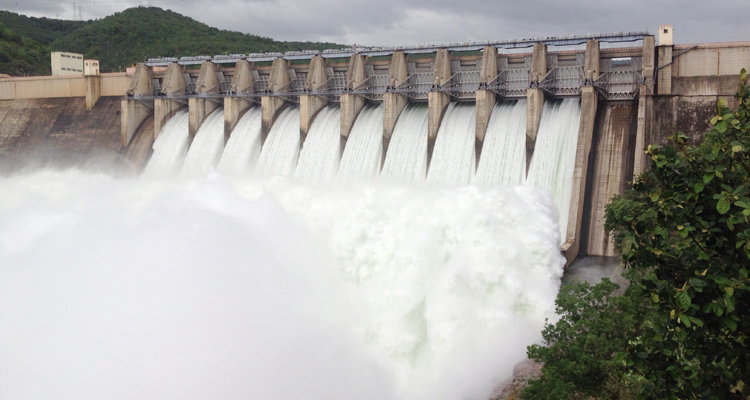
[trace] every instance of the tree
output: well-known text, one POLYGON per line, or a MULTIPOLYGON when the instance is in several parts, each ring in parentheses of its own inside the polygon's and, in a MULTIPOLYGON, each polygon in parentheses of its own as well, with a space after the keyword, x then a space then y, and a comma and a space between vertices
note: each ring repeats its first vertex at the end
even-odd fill
POLYGON ((593 287, 585 282, 566 285, 562 287, 556 301, 556 311, 560 318, 554 325, 546 324, 543 334, 545 346, 533 345, 528 347, 528 357, 538 362, 543 362, 542 377, 537 380, 532 380, 522 393, 522 399, 544 399, 555 400, 586 399, 590 396, 598 398, 626 398, 632 391, 633 382, 627 383, 627 370, 620 360, 616 360, 615 355, 625 349, 630 339, 636 337, 643 312, 641 297, 637 286, 620 296, 612 296, 617 285, 606 279, 593 287))
POLYGON ((750 394, 750 281, 747 274, 750 263, 750 152, 750 108, 746 72, 743 68, 737 93, 737 109, 731 112, 723 99, 718 102, 710 131, 699 146, 689 145, 685 136, 675 134, 673 146, 649 146, 645 152, 651 157, 651 168, 637 179, 632 189, 609 203, 606 212, 606 228, 614 232, 615 242, 626 265, 641 272, 642 277, 631 283, 641 287, 650 300, 652 311, 648 314, 642 334, 625 349, 627 365, 642 376, 645 384, 639 398, 670 399, 704 398, 709 399, 746 399, 750 394))

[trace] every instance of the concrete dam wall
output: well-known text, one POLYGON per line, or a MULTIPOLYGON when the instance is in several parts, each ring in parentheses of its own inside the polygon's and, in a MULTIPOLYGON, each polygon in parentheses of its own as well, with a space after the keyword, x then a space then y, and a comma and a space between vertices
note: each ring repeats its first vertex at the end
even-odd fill
MULTIPOLYGON (((120 97, 102 97, 91 111, 87 111, 84 97, 70 97, 68 98, 30 99, 0 101, 0 174, 7 175, 27 169, 47 167, 62 168, 80 167, 106 171, 117 174, 127 174, 139 171, 150 149, 151 142, 139 144, 138 139, 125 149, 120 145, 120 97)), ((147 129, 150 125, 146 121, 142 128, 147 129)))
POLYGON ((247 111, 256 106, 261 112, 264 141, 282 111, 291 107, 299 109, 300 143, 304 141, 319 112, 328 105, 340 106, 340 136, 344 147, 356 119, 368 103, 383 105, 383 158, 387 154, 389 143, 400 114, 409 103, 425 103, 428 110, 428 148, 431 155, 446 110, 452 102, 469 102, 475 107, 475 150, 477 163, 481 156, 487 128, 495 104, 503 100, 526 100, 526 162, 532 159, 542 110, 546 101, 578 97, 581 113, 569 211, 567 231, 562 250, 569 262, 579 255, 614 255, 613 245, 603 227, 604 208, 613 195, 626 191, 631 180, 648 165, 641 149, 650 144, 664 144, 674 129, 687 133, 699 142, 718 98, 734 94, 740 67, 750 68, 750 43, 655 46, 655 37, 641 34, 642 47, 602 48, 595 37, 577 41, 585 50, 548 51, 557 40, 533 41, 531 53, 502 52, 510 44, 481 46, 476 50, 444 48, 361 52, 297 54, 202 58, 193 60, 155 59, 139 66, 127 77, 128 87, 104 74, 98 82, 81 81, 72 98, 26 99, 15 83, 13 95, 0 102, 0 119, 4 128, 0 136, 0 172, 7 175, 32 164, 65 167, 97 164, 117 173, 138 173, 149 158, 152 144, 172 116, 180 110, 188 110, 190 141, 211 112, 223 106, 225 142, 231 137, 234 128, 247 111))

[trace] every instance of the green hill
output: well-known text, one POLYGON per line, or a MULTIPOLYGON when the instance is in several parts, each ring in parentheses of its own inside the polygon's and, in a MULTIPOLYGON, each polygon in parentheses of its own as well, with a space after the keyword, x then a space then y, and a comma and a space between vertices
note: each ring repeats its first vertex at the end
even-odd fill
MULTIPOLYGON (((83 22, 27 17, 5 11, 0 12, 0 21, 24 38, 46 46, 46 52, 59 51, 82 53, 85 58, 99 59, 102 72, 117 71, 151 57, 170 56, 208 55, 276 51, 281 52, 296 50, 338 48, 343 45, 331 43, 307 42, 283 42, 255 35, 217 29, 174 12, 156 7, 134 7, 101 19, 83 22)), ((49 54, 46 54, 46 68, 31 70, 32 75, 49 74, 49 54)), ((18 74, 15 70, 9 70, 0 64, 0 73, 18 74)), ((15 57, 25 57, 24 51, 15 57)))
POLYGON ((49 44, 55 40, 68 34, 92 22, 90 21, 74 21, 45 18, 29 17, 6 11, 0 11, 0 23, 17 32, 19 35, 27 37, 45 45, 49 44))
POLYGON ((0 73, 18 76, 31 75, 45 75, 50 73, 50 57, 48 48, 41 43, 28 37, 20 35, 17 31, 6 26, 0 22, 0 73))

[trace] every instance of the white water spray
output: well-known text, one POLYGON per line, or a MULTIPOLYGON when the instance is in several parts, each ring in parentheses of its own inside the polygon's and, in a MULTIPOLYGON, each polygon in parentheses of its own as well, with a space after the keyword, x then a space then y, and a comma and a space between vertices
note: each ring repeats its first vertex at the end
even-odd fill
POLYGON ((189 177, 204 176, 217 165, 224 149, 224 111, 222 107, 219 107, 210 114, 201 125, 192 142, 186 156, 182 169, 182 173, 189 177))
POLYGON ((580 104, 578 99, 565 99, 561 101, 547 101, 544 106, 537 135, 534 153, 529 168, 527 179, 527 183, 550 192, 559 214, 559 221, 561 233, 561 244, 565 239, 568 220, 568 211, 570 207, 573 174, 580 121, 580 104))
POLYGON ((278 178, 263 182, 245 180, 227 181, 214 174, 203 181, 120 180, 90 172, 42 172, 0 179, 0 249, 0 399, 211 398, 432 400, 484 399, 524 356, 525 346, 538 340, 545 317, 551 316, 563 263, 558 247, 557 227, 548 198, 532 187, 498 188, 417 188, 355 184, 343 189, 309 187, 278 178))
POLYGON ((228 140, 217 169, 225 174, 234 175, 238 175, 247 174, 254 169, 261 149, 261 108, 256 106, 248 110, 239 121, 228 140))
POLYGON ((477 184, 488 186, 507 186, 525 183, 526 176, 526 101, 522 100, 514 103, 510 102, 499 103, 495 105, 489 121, 483 143, 481 155, 473 182, 477 184))
POLYGON ((339 160, 341 155, 340 122, 340 107, 329 106, 322 109, 316 117, 308 134, 301 151, 295 173, 295 178, 314 183, 329 183, 335 179, 339 166, 339 160))
POLYGON ((382 156, 383 105, 368 105, 361 111, 356 120, 349 135, 341 160, 338 176, 342 181, 355 181, 365 179, 370 179, 379 175, 382 156))
POLYGON ((400 115, 392 135, 381 174, 384 180, 388 181, 409 183, 414 182, 421 182, 425 181, 428 140, 428 115, 427 106, 423 104, 412 103, 407 105, 400 115))
MULTIPOLYGON (((0 251, 0 399, 209 398, 425 400, 487 399, 494 385, 511 374, 513 365, 525 357, 525 346, 538 341, 545 317, 552 317, 564 260, 559 253, 560 229, 551 196, 531 186, 499 187, 425 185, 411 186, 350 181, 346 187, 304 185, 279 176, 268 180, 210 173, 206 178, 159 180, 158 175, 128 180, 74 170, 62 172, 44 171, 0 179, 0 251)), ((578 102, 545 105, 530 180, 560 199, 565 183, 549 188, 543 170, 554 167, 554 175, 567 179, 573 125, 577 134, 578 102), (536 159, 556 159, 555 165, 534 165, 536 159)), ((474 112, 453 104, 443 123, 452 127, 437 152, 453 153, 458 162, 434 171, 433 182, 467 183, 474 163, 474 112)), ((292 175, 299 151, 299 110, 290 108, 280 115, 258 159, 259 168, 271 175, 292 175)), ((176 148, 156 149, 148 171, 174 173, 183 163, 187 139, 187 113, 177 115, 159 137, 175 142, 176 148)), ((379 166, 382 144, 364 139, 345 176, 372 176, 379 166)), ((246 115, 250 136, 242 138, 241 165, 252 164, 260 133, 259 113, 246 115)), ((363 109, 362 131, 382 133, 382 110, 363 109)), ((409 152, 420 153, 418 145, 408 145, 409 152)), ((231 139, 223 158, 234 145, 231 139)))
POLYGON ((475 165, 475 120, 476 108, 474 104, 450 103, 447 108, 436 139, 427 177, 427 182, 456 185, 464 185, 469 183, 474 173, 475 165))
POLYGON ((294 172, 300 149, 300 110, 296 107, 290 107, 281 112, 271 129, 261 150, 258 160, 258 168, 260 172, 269 176, 292 176, 294 172))
POLYGON ((189 141, 188 113, 185 109, 176 113, 164 126, 154 142, 153 149, 153 153, 145 169, 144 174, 150 176, 160 175, 163 176, 171 176, 178 172, 182 166, 186 155, 188 151, 189 141))

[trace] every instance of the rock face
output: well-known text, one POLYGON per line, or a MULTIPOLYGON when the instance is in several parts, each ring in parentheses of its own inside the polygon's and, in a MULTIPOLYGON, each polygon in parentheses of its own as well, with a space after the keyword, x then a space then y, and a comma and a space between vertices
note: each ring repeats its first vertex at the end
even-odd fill
POLYGON ((541 371, 543 364, 528 359, 514 365, 513 376, 500 384, 496 386, 489 400, 515 400, 520 399, 520 392, 526 387, 529 380, 537 379, 541 377, 542 373, 541 371))

